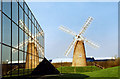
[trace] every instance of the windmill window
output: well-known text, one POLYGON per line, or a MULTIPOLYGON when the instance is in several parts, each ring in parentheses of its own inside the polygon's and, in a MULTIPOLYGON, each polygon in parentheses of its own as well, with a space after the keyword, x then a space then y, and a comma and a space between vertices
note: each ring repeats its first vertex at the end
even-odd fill
POLYGON ((79 56, 80 57, 82 57, 81 53, 79 56))

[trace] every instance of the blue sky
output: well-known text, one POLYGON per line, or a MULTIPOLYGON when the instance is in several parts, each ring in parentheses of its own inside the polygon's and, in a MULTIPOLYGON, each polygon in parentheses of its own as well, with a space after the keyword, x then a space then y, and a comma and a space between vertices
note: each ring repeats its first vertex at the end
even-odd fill
MULTIPOLYGON (((72 41, 73 40, 73 36, 66 33, 58 29, 59 25, 63 25, 69 28, 77 33, 79 33, 80 30, 83 25, 89 16, 92 16, 94 19, 88 28, 85 32, 84 35, 87 39, 91 40, 96 43, 100 45, 100 48, 96 49, 93 48, 89 45, 85 44, 85 47, 87 56, 102 57, 109 57, 114 56, 118 54, 118 7, 117 2, 30 2, 26 3, 28 4, 36 18, 41 26, 45 33, 45 56, 49 59, 61 57, 63 58, 65 57, 64 54, 69 45, 72 41)), ((72 51, 68 57, 72 57, 73 51, 72 51)))

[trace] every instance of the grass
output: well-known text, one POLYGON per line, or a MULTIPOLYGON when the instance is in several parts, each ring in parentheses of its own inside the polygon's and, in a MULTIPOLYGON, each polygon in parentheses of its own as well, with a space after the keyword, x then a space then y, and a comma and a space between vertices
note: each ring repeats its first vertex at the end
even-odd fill
POLYGON ((77 73, 88 72, 92 72, 97 70, 101 70, 101 69, 95 66, 87 66, 85 67, 62 67, 56 68, 62 73, 77 73))
MULTIPOLYGON (((75 72, 71 73, 73 71, 70 71, 70 73, 68 72, 69 70, 65 73, 61 75, 52 77, 51 75, 51 77, 47 77, 47 79, 120 79, 120 75, 119 77, 120 73, 118 74, 119 69, 120 71, 120 66, 116 66, 118 67, 114 67, 105 69, 98 69, 100 70, 95 69, 97 70, 93 69, 91 73, 90 69, 89 71, 83 70, 81 72, 73 73, 75 72)), ((66 72, 66 69, 72 69, 75 67, 70 68, 66 67, 64 69, 66 72)), ((84 67, 83 69, 86 68, 84 69, 88 68, 89 70, 89 67, 84 67)), ((82 68, 80 67, 77 68, 81 70, 82 68)))
POLYGON ((90 72, 85 72, 81 74, 84 74, 91 77, 118 77, 120 74, 119 72, 118 74, 118 68, 120 71, 120 66, 116 66, 118 67, 115 67, 104 69, 98 71, 90 72))
MULTIPOLYGON (((62 74, 60 75, 55 75, 51 76, 53 75, 45 76, 47 75, 43 76, 43 78, 48 79, 120 79, 120 72, 119 73, 118 75, 118 71, 120 71, 120 67, 120 66, 113 67, 105 69, 101 69, 97 67, 93 66, 89 66, 85 67, 63 67, 57 68, 60 72, 62 68, 62 74), (76 69, 76 72, 73 71, 76 69)), ((17 75, 16 74, 18 71, 17 70, 13 72, 14 74, 13 76, 19 76, 17 75)), ((28 69, 24 69, 26 70, 23 72, 28 73, 28 69)), ((23 71, 23 69, 20 69, 21 74, 23 71)), ((21 75, 23 75, 22 73, 21 75)))

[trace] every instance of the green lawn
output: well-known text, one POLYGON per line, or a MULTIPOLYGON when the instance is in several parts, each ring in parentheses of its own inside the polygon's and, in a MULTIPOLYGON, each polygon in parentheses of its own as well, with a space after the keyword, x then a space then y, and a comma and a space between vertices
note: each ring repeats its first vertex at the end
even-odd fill
POLYGON ((90 72, 86 72, 82 73, 82 74, 92 77, 118 77, 118 73, 120 76, 120 73, 117 72, 120 70, 120 66, 116 66, 118 67, 115 67, 104 69, 98 71, 90 72))
POLYGON ((101 69, 95 66, 87 66, 85 67, 62 67, 56 68, 62 73, 77 73, 88 72, 92 72, 97 70, 101 70, 101 69))
MULTIPOLYGON (((109 68, 105 69, 101 69, 97 67, 93 66, 88 66, 86 67, 75 67, 77 68, 73 67, 61 67, 57 69, 59 70, 60 72, 62 68, 62 74, 60 75, 50 75, 46 76, 48 75, 43 76, 43 79, 45 78, 45 79, 120 79, 120 77, 118 78, 118 77, 120 74, 120 72, 119 73, 118 75, 118 71, 120 71, 120 70, 120 66, 109 68)), ((12 73, 14 74, 12 75, 17 76, 17 70, 12 73)), ((24 72, 25 72, 24 76, 26 74, 28 74, 28 70, 26 69, 24 72)), ((23 71, 23 69, 20 69, 20 72, 22 73, 23 71)), ((24 75, 23 74, 20 74, 20 75, 24 75)))
MULTIPOLYGON (((120 70, 120 66, 110 68, 104 69, 97 69, 96 67, 90 68, 89 66, 87 67, 81 67, 83 68, 80 67, 76 68, 76 72, 78 73, 74 73, 74 71, 73 73, 74 67, 69 68, 71 67, 63 67, 63 71, 66 72, 61 75, 52 77, 48 77, 48 79, 115 79, 120 79, 120 77, 118 78, 118 69, 120 70), (86 70, 81 70, 81 69, 85 69, 86 70), (70 70, 70 74, 69 72, 70 70)), ((60 70, 60 68, 57 69, 60 70)), ((120 72, 119 74, 120 76, 120 72)))

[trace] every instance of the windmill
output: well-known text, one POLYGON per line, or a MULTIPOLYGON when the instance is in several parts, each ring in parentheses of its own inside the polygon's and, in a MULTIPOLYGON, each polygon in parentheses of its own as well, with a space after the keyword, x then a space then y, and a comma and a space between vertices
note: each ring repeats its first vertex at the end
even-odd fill
POLYGON ((92 17, 89 17, 83 26, 80 32, 78 33, 80 34, 77 34, 73 31, 69 29, 62 26, 59 27, 59 29, 65 32, 69 33, 69 34, 74 36, 74 38, 72 42, 68 48, 65 53, 66 56, 68 56, 68 55, 72 50, 73 46, 74 48, 73 57, 72 66, 86 66, 86 57, 84 43, 85 42, 93 46, 94 47, 98 48, 99 46, 88 40, 84 37, 83 36, 83 35, 85 31, 86 30, 93 19, 92 17))
MULTIPOLYGON (((19 46, 19 49, 25 46, 26 44, 27 46, 27 50, 26 63, 25 68, 28 69, 35 68, 39 63, 39 56, 38 51, 40 51, 42 56, 44 57, 44 50, 41 45, 40 46, 38 39, 37 41, 37 37, 38 37, 44 34, 44 32, 43 31, 39 32, 36 34, 34 35, 36 36, 32 35, 32 34, 28 28, 22 20, 19 20, 19 25, 21 29, 25 32, 26 32, 26 33, 30 38, 25 40, 25 41, 22 42, 15 46, 15 48, 18 48, 19 46)), ((17 50, 13 49, 12 50, 13 53, 17 52, 17 50)))

